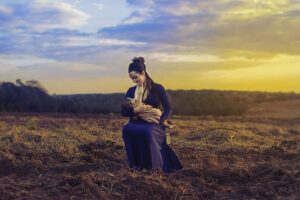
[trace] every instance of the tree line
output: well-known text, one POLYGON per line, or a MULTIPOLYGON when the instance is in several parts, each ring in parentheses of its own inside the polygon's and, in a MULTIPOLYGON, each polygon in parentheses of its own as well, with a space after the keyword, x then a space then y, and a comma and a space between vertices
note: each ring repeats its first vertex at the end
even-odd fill
MULTIPOLYGON (((30 80, 23 82, 18 78, 15 83, 9 82, 0 82, 0 112, 44 112, 67 113, 120 113, 121 109, 121 102, 124 97, 125 93, 99 94, 55 95, 49 95, 48 91, 36 80, 30 80)), ((219 115, 223 116, 230 115, 241 115, 245 113, 251 104, 268 101, 285 100, 296 98, 300 98, 300 95, 292 92, 288 93, 250 92, 233 91, 211 90, 166 90, 171 100, 173 110, 173 114, 186 115, 219 115)))

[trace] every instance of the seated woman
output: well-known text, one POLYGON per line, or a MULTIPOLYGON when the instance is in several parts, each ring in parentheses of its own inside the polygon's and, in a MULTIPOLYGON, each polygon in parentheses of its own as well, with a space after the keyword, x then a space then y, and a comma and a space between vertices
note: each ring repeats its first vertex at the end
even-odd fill
POLYGON ((130 168, 134 168, 139 170, 146 169, 153 169, 167 173, 182 169, 182 166, 176 154, 166 142, 166 128, 163 124, 166 120, 170 118, 171 112, 171 107, 169 98, 164 88, 161 84, 155 83, 150 77, 146 71, 146 67, 144 58, 140 57, 138 58, 134 58, 129 66, 128 72, 130 77, 137 85, 129 88, 121 105, 122 111, 121 110, 123 116, 130 117, 129 122, 122 128, 122 137, 125 144, 126 153, 130 168), (139 116, 140 113, 144 113, 154 108, 158 109, 162 104, 163 112, 160 117, 155 118, 158 123, 155 120, 151 121, 151 118, 146 116, 139 116), (144 103, 147 106, 126 106, 127 97, 136 99, 140 102, 144 103))

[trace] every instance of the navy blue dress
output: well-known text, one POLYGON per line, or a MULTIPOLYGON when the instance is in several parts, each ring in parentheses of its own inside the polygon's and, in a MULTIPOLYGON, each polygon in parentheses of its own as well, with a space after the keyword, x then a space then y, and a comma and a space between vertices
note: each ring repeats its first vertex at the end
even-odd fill
MULTIPOLYGON (((162 124, 163 121, 171 117, 171 107, 169 98, 164 88, 161 84, 155 83, 153 87, 158 91, 159 98, 155 98, 156 96, 152 89, 147 98, 142 102, 155 108, 159 108, 161 102, 163 109, 159 124, 150 123, 136 116, 132 108, 127 108, 122 105, 122 116, 129 117, 129 122, 123 126, 122 132, 122 136, 125 146, 129 167, 139 170, 146 169, 159 169, 166 173, 170 173, 183 168, 176 154, 166 142, 166 128, 162 124)), ((129 97, 134 98, 135 86, 129 88, 124 98, 129 97)))

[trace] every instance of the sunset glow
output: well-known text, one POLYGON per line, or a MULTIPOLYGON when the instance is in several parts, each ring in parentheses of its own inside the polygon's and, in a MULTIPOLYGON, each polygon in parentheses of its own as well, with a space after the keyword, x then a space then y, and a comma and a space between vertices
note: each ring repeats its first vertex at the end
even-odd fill
POLYGON ((18 0, 14 1, 2 0, 0 6, 0 81, 14 81, 18 78, 25 80, 35 79, 40 81, 48 90, 50 94, 98 93, 124 92, 133 84, 128 75, 128 66, 134 56, 143 56, 146 61, 147 69, 151 77, 156 81, 163 84, 167 89, 208 89, 262 91, 300 92, 300 1, 290 0, 213 0, 209 1, 195 0, 184 1, 174 0, 159 1, 155 0, 93 0, 89 1, 79 0, 18 0))

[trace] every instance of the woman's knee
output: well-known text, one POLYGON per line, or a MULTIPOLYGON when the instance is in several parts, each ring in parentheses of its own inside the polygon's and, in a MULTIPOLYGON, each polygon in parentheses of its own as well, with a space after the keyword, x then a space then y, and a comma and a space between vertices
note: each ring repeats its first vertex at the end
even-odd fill
POLYGON ((122 134, 123 138, 129 131, 129 127, 128 124, 127 124, 123 126, 122 130, 122 134))
POLYGON ((122 129, 122 135, 123 139, 125 137, 131 136, 130 135, 134 134, 135 130, 136 131, 129 122, 128 124, 124 125, 122 129))

